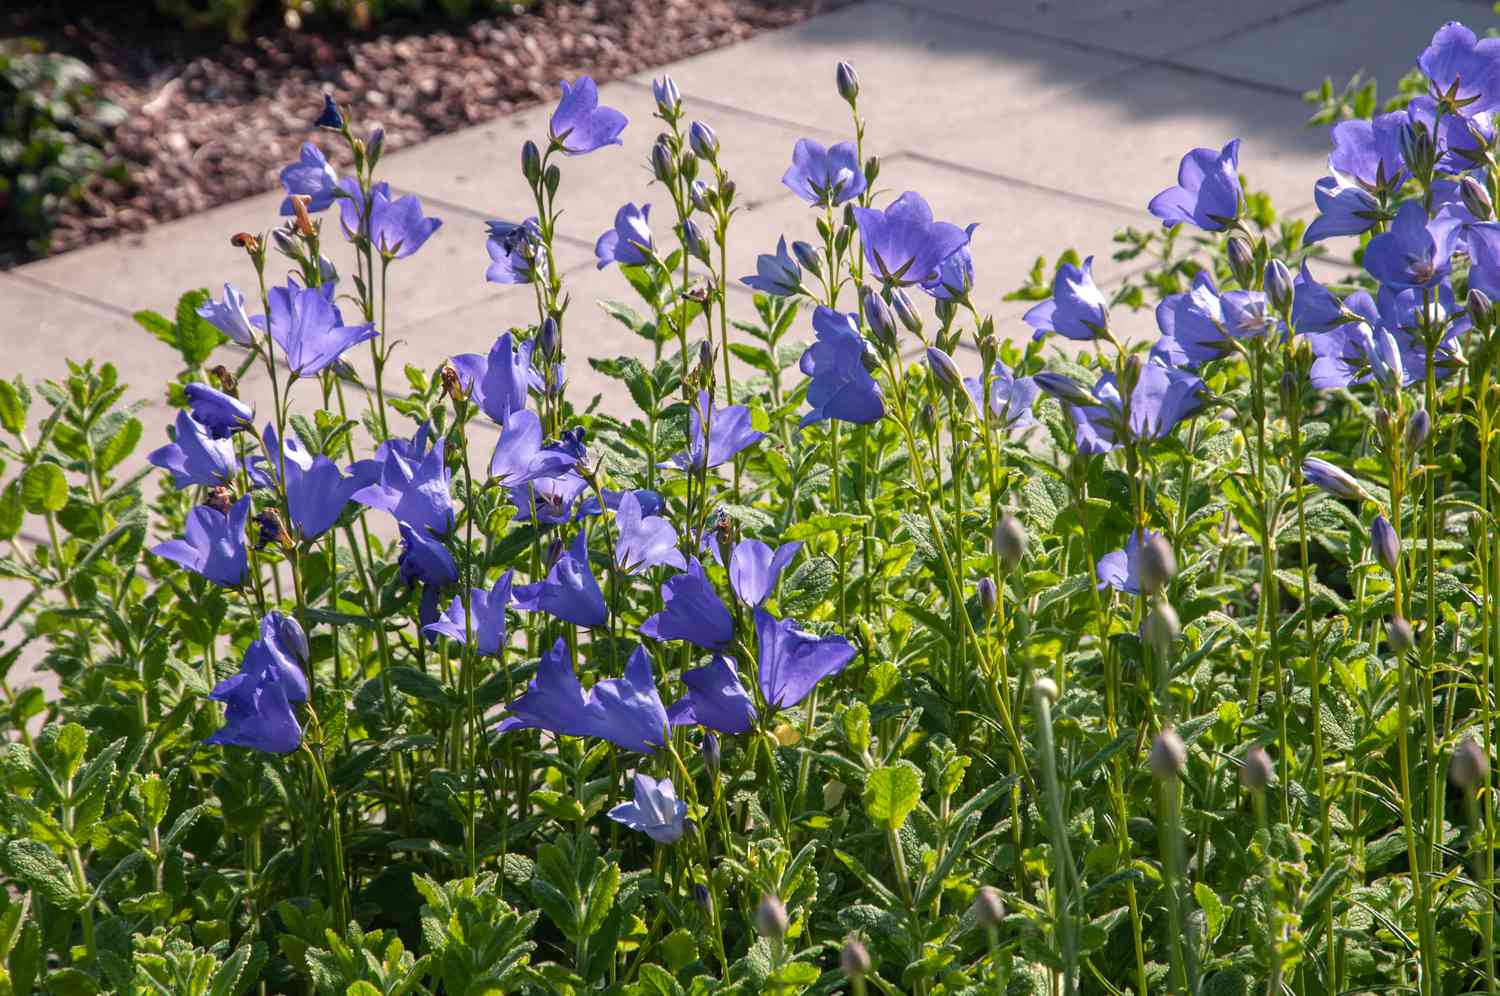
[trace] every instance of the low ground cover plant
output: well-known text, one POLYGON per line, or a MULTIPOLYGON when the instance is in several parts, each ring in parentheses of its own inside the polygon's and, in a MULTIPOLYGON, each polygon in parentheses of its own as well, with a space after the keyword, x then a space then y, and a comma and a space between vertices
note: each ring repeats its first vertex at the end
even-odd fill
POLYGON ((594 356, 572 343, 579 316, 554 259, 572 156, 610 155, 628 121, 579 78, 519 158, 535 204, 488 227, 486 280, 529 287, 537 321, 502 333, 489 351, 401 369, 385 306, 441 222, 378 180, 382 145, 329 100, 299 161, 285 169, 281 225, 235 236, 246 275, 139 323, 183 356, 172 437, 128 472, 143 432, 108 362, 79 363, 64 382, 2 382, 4 570, 32 587, 4 616, 25 630, 0 656, 12 740, 0 754, 0 950, 10 991, 62 993, 464 993, 1495 992, 1494 666, 1500 627, 1496 538, 1496 296, 1500 291, 1496 144, 1500 51, 1456 22, 1440 29, 1417 59, 1422 81, 1378 115, 1338 112, 1313 224, 1284 221, 1242 179, 1240 142, 1189 151, 1150 208, 1162 231, 1122 233, 1117 253, 1152 265, 1108 298, 1073 255, 1020 288, 1032 340, 1018 346, 985 311, 966 229, 881 172, 850 65, 833 80, 852 112, 850 141, 796 143, 783 182, 808 204, 808 219, 743 277, 725 271, 737 189, 719 142, 667 77, 657 81, 652 204, 623 204, 594 247, 635 298, 603 307, 644 346, 637 356, 594 356), (619 382, 629 416, 567 390, 583 362, 619 382), (39 659, 60 689, 15 691, 22 659, 39 659), (1158 335, 1128 338, 1122 318, 1150 306, 1158 335), (237 389, 262 375, 272 397, 257 410, 237 389), (345 144, 354 172, 338 175, 320 143, 345 144), (1311 264, 1326 243, 1356 265, 1311 264))

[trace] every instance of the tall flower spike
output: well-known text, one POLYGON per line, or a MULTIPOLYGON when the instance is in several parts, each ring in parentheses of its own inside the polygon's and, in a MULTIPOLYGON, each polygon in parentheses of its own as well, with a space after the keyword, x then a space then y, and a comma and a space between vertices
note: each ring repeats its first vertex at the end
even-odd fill
POLYGON ((585 627, 603 626, 607 619, 607 611, 602 592, 590 568, 587 535, 581 527, 569 550, 560 557, 543 580, 514 589, 515 607, 528 611, 543 611, 561 620, 585 627))
POLYGON ((599 104, 597 86, 591 77, 584 76, 572 83, 561 81, 562 97, 550 120, 550 140, 567 155, 582 155, 610 145, 622 144, 620 137, 629 120, 618 110, 599 104))
POLYGON ((227 514, 211 507, 200 505, 189 511, 186 521, 185 538, 168 540, 153 548, 152 552, 202 576, 219 586, 233 588, 242 585, 248 570, 248 552, 246 547, 245 530, 251 508, 251 499, 247 495, 232 505, 227 514))
POLYGON ((662 641, 683 640, 708 649, 723 649, 733 638, 734 631, 733 620, 704 573, 701 563, 695 558, 689 558, 686 572, 667 579, 662 588, 663 609, 643 622, 640 628, 642 634, 662 641))
POLYGON ((1160 192, 1149 204, 1148 210, 1168 227, 1187 222, 1209 232, 1223 231, 1238 218, 1243 203, 1237 169, 1239 139, 1233 139, 1219 151, 1206 148, 1193 149, 1184 156, 1179 167, 1177 185, 1160 192))
POLYGON ((793 620, 779 621, 763 608, 755 611, 755 623, 759 648, 759 682, 765 702, 773 709, 789 708, 801 702, 822 679, 842 671, 855 656, 855 648, 842 636, 819 637, 801 630, 793 620))
POLYGON ((687 808, 685 803, 678 799, 672 781, 666 778, 658 781, 643 773, 637 772, 634 776, 634 801, 616 805, 607 813, 610 819, 643 833, 660 843, 670 844, 680 839, 684 832, 687 808))

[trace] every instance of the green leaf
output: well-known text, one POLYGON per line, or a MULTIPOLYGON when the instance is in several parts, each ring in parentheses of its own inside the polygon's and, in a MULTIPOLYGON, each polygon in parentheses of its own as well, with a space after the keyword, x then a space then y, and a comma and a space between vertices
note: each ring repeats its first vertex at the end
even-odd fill
POLYGON ((130 418, 101 445, 96 449, 96 461, 98 469, 102 472, 107 472, 116 466, 135 449, 141 439, 143 431, 142 423, 137 418, 130 418))
POLYGON ((434 704, 446 707, 451 705, 447 692, 439 681, 430 675, 411 667, 400 667, 390 670, 391 681, 398 689, 412 696, 434 704))
POLYGON ((898 830, 920 802, 922 783, 921 771, 912 763, 902 759, 894 764, 876 769, 868 775, 863 797, 867 813, 872 822, 888 830, 898 830))
POLYGON ((136 322, 162 342, 175 347, 177 344, 176 329, 172 322, 155 311, 147 310, 143 310, 135 312, 133 317, 136 322))
POLYGON ((837 575, 837 565, 833 559, 824 554, 807 560, 797 567, 783 584, 780 602, 784 615, 806 617, 822 602, 826 599, 836 583, 837 575))
POLYGON ((1207 885, 1201 881, 1194 884, 1194 895, 1207 920, 1207 932, 1210 942, 1217 937, 1223 925, 1226 915, 1224 906, 1218 895, 1207 885))
POLYGON ((24 399, 13 383, 0 379, 0 425, 13 434, 19 435, 25 429, 25 420, 28 408, 28 399, 24 399))
POLYGON ((193 290, 182 295, 178 302, 176 312, 176 345, 186 364, 190 367, 200 367, 219 344, 227 341, 227 337, 211 324, 197 314, 197 308, 209 301, 211 296, 207 290, 193 290))
POLYGON ((10 540, 18 534, 24 518, 24 504, 21 480, 18 478, 8 483, 0 494, 0 540, 10 540))
POLYGON ((68 492, 66 479, 61 468, 53 463, 37 463, 27 470, 21 479, 21 497, 25 509, 34 514, 60 511, 67 502, 68 492))
POLYGON ((5 863, 10 871, 37 892, 61 908, 75 910, 81 907, 82 899, 74 890, 66 868, 47 846, 38 841, 23 838, 10 841, 4 852, 5 863))

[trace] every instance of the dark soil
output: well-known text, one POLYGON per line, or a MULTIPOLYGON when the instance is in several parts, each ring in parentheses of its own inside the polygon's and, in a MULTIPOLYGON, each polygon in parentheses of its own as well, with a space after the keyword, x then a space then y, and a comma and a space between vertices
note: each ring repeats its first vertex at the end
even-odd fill
MULTIPOLYGON (((191 32, 154 13, 151 0, 93 0, 87 3, 22 4, 17 10, 0 1, 0 37, 39 37, 50 49, 79 57, 97 73, 103 93, 129 113, 107 151, 125 161, 128 181, 98 180, 63 214, 52 238, 54 254, 274 188, 280 168, 294 159, 328 90, 361 126, 384 125, 388 151, 557 97, 557 81, 586 73, 603 82, 737 41, 762 30, 794 23, 846 0, 543 0, 524 12, 455 23, 388 22, 361 34, 336 23, 289 29, 277 22, 262 23, 255 38, 235 45, 210 32, 191 32)), ((24 246, 0 244, 0 268, 25 260, 24 246)))

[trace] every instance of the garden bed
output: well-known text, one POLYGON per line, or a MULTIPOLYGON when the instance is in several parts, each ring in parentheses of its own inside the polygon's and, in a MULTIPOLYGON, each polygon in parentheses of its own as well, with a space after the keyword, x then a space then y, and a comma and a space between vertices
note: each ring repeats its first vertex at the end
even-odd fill
MULTIPOLYGON (((53 234, 51 252, 62 252, 271 189, 280 168, 294 158, 323 92, 329 91, 361 121, 383 124, 387 151, 493 118, 556 96, 558 80, 587 74, 603 82, 743 39, 761 30, 792 24, 841 0, 607 0, 544 3, 525 13, 479 19, 463 24, 424 22, 389 23, 365 34, 330 26, 292 31, 267 23, 251 41, 237 45, 142 13, 140 2, 91 4, 85 17, 32 5, 0 14, 0 37, 26 36, 41 39, 49 49, 80 58, 97 74, 103 93, 127 113, 106 151, 126 162, 128 181, 99 180, 63 210, 53 234)), ((0 269, 24 261, 28 255, 23 238, 0 231, 0 269)))

